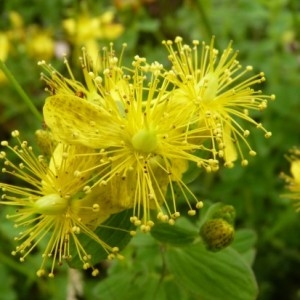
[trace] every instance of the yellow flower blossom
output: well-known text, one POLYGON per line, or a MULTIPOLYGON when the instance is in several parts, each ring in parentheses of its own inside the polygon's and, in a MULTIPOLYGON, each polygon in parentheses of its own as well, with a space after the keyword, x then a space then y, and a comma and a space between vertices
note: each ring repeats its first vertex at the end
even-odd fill
MULTIPOLYGON (((119 65, 111 63, 99 74, 90 74, 97 92, 99 101, 90 101, 85 92, 79 97, 72 92, 66 93, 69 87, 73 86, 70 81, 58 80, 60 86, 64 82, 67 87, 63 93, 55 92, 53 96, 47 98, 43 110, 45 122, 56 139, 69 143, 82 145, 97 150, 98 163, 92 169, 98 172, 98 179, 92 189, 97 186, 112 186, 116 191, 112 199, 114 205, 120 205, 125 208, 134 207, 134 213, 131 219, 135 225, 141 225, 142 230, 149 231, 154 222, 150 212, 156 208, 158 220, 168 221, 171 225, 180 214, 176 207, 176 188, 189 205, 189 214, 195 214, 195 208, 201 208, 202 204, 189 189, 181 179, 190 161, 200 166, 204 166, 209 170, 216 168, 218 162, 212 159, 208 160, 196 154, 205 149, 202 145, 191 143, 195 137, 205 139, 206 129, 199 126, 194 126, 198 119, 193 119, 183 106, 180 111, 173 109, 172 94, 167 80, 162 80, 162 67, 159 63, 148 64, 144 58, 136 56, 132 64, 133 70, 126 70, 119 65), (172 202, 168 203, 166 195, 167 188, 169 189, 172 202)), ((109 56, 109 61, 118 62, 118 58, 109 56)), ((47 84, 57 86, 57 81, 47 84)), ((80 170, 83 174, 86 170, 80 170)))
POLYGON ((54 55, 54 51, 55 45, 53 38, 50 31, 48 30, 44 30, 36 25, 32 25, 27 28, 26 41, 26 48, 28 55, 36 59, 49 59, 54 55))
POLYGON ((296 148, 291 150, 291 155, 288 156, 288 160, 290 161, 290 169, 291 175, 281 174, 283 178, 286 182, 288 191, 290 192, 284 194, 283 196, 293 200, 297 211, 300 211, 300 149, 296 148))
POLYGON ((189 106, 193 115, 198 116, 200 126, 206 126, 211 141, 213 154, 214 159, 223 158, 226 166, 232 166, 234 161, 238 155, 241 157, 242 165, 247 165, 248 161, 245 158, 240 144, 240 140, 247 146, 249 154, 252 156, 256 154, 246 139, 251 132, 240 122, 243 120, 263 130, 267 139, 272 134, 266 130, 261 123, 256 122, 248 113, 252 110, 264 110, 267 106, 267 100, 272 99, 276 99, 274 95, 269 96, 263 95, 261 91, 253 89, 253 86, 264 82, 265 78, 263 73, 246 77, 248 72, 252 71, 252 67, 248 66, 243 69, 237 59, 237 52, 234 52, 230 43, 226 49, 220 54, 218 50, 214 48, 214 37, 209 45, 203 42, 201 46, 198 40, 194 40, 192 46, 184 44, 181 37, 177 37, 174 41, 163 41, 169 53, 169 59, 172 65, 172 71, 167 71, 169 80, 173 82, 177 89, 174 96, 179 106, 189 106))
MULTIPOLYGON (((3 193, 1 198, 0 204, 12 207, 16 210, 6 218, 14 220, 16 228, 20 229, 19 235, 15 239, 19 244, 11 254, 20 256, 20 261, 24 261, 31 251, 46 241, 46 245, 43 250, 41 267, 37 272, 38 277, 46 274, 48 262, 52 260, 50 268, 49 277, 53 277, 56 264, 62 264, 63 260, 70 261, 74 255, 78 255, 84 269, 92 267, 92 257, 86 250, 81 242, 82 235, 86 236, 97 243, 107 252, 109 258, 119 255, 117 247, 111 247, 99 238, 93 231, 97 226, 108 218, 110 214, 119 211, 110 205, 110 196, 108 190, 98 190, 93 194, 88 184, 92 177, 90 172, 80 173, 80 169, 95 166, 96 156, 83 156, 79 154, 86 151, 85 146, 71 146, 60 143, 56 146, 49 164, 44 156, 36 156, 31 146, 25 141, 21 141, 18 131, 13 131, 12 135, 17 141, 16 145, 12 146, 6 141, 2 141, 1 145, 7 148, 8 152, 0 151, 0 158, 5 162, 2 170, 3 176, 7 177, 11 176, 24 182, 21 186, 1 182, 0 187, 3 193), (12 153, 21 161, 17 164, 12 162, 9 158, 12 153)), ((92 274, 97 276, 98 270, 93 269, 92 274)))
POLYGON ((74 18, 65 19, 62 25, 66 33, 68 38, 71 42, 76 47, 80 48, 84 46, 92 56, 96 56, 98 52, 98 41, 106 39, 107 40, 113 40, 120 36, 124 30, 124 27, 120 24, 114 22, 114 14, 112 11, 108 11, 103 14, 99 16, 91 16, 87 13, 83 13, 74 18))
MULTIPOLYGON (((0 32, 0 60, 4 62, 7 58, 9 53, 10 48, 10 44, 9 39, 7 33, 3 32, 0 32)), ((0 71, 0 84, 7 81, 5 80, 7 80, 5 75, 1 69, 0 71)))

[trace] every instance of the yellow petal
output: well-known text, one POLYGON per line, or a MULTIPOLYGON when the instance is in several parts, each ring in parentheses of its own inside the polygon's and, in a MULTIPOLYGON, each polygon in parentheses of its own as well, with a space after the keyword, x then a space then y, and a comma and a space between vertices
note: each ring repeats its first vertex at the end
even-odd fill
POLYGON ((300 183, 300 160, 294 160, 293 162, 292 160, 291 167, 291 172, 293 176, 296 183, 300 183))
POLYGON ((111 128, 111 117, 109 113, 100 107, 93 104, 83 99, 76 96, 60 94, 48 97, 45 102, 43 112, 46 125, 50 128, 55 138, 70 143, 85 145, 85 146, 93 148, 101 148, 103 144, 103 140, 107 139, 109 135, 109 128, 111 128))

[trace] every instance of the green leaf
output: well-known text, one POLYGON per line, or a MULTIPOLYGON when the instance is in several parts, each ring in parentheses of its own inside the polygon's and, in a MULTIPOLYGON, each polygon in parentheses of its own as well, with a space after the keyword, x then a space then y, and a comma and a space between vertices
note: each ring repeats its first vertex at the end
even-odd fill
POLYGON ((4 300, 14 300, 18 299, 17 293, 16 293, 14 288, 13 287, 14 285, 16 280, 13 275, 9 273, 9 268, 8 270, 5 266, 1 264, 0 267, 0 281, 1 299, 4 300))
POLYGON ((234 242, 233 242, 231 246, 240 253, 243 253, 254 247, 255 244, 257 240, 257 236, 254 230, 248 229, 239 229, 236 233, 234 242))
POLYGON ((228 248, 216 253, 207 251, 201 243, 197 243, 183 248, 168 248, 166 252, 166 260, 167 266, 170 271, 185 288, 190 292, 198 296, 202 300, 214 300, 218 299, 227 300, 251 300, 255 299, 258 291, 256 281, 253 273, 251 269, 240 254, 232 248, 228 248))
MULTIPOLYGON (((133 226, 130 220, 130 216, 132 216, 132 210, 127 210, 113 215, 96 229, 95 232, 101 240, 102 240, 107 244, 112 247, 117 247, 121 250, 127 245, 132 237, 129 233, 133 226)), ((80 242, 84 248, 91 256, 91 261, 93 265, 107 258, 108 253, 96 242, 86 235, 83 235, 79 237, 80 242)), ((73 243, 71 243, 71 250, 74 254, 71 261, 69 262, 69 266, 73 268, 82 268, 82 261, 79 259, 78 254, 73 243)))
POLYGON ((195 163, 189 163, 189 166, 187 170, 183 175, 183 181, 187 184, 194 182, 199 176, 202 171, 203 173, 203 169, 199 168, 195 163))
POLYGON ((156 224, 150 231, 152 236, 157 240, 163 243, 165 243, 179 246, 189 244, 194 242, 195 238, 199 236, 197 228, 192 228, 190 223, 185 219, 182 218, 179 222, 179 220, 176 221, 175 225, 170 225, 166 223, 160 223, 156 224))
POLYGON ((234 241, 231 245, 232 249, 233 248, 240 253, 249 264, 251 266, 254 261, 256 252, 254 248, 255 244, 257 240, 257 236, 254 230, 248 229, 241 229, 236 232, 234 241))

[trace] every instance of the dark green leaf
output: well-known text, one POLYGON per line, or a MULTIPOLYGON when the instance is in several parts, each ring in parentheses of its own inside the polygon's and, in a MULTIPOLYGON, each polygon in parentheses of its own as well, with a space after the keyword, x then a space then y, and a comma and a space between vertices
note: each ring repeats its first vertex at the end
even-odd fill
POLYGON ((256 232, 250 229, 241 229, 236 232, 234 241, 231 245, 234 249, 240 253, 250 265, 253 263, 255 256, 256 252, 254 248, 257 238, 256 232))
MULTIPOLYGON (((121 250, 128 244, 131 238, 129 232, 132 228, 132 224, 130 221, 130 216, 132 216, 132 210, 127 210, 113 215, 99 227, 95 231, 99 238, 107 244, 112 247, 117 247, 121 250)), ((82 245, 87 252, 91 255, 92 259, 92 263, 95 264, 107 258, 107 252, 96 242, 89 237, 84 235, 79 237, 82 245)), ((72 243, 73 251, 74 254, 71 261, 69 263, 70 267, 77 268, 82 268, 82 264, 75 249, 72 243)))
POLYGON ((170 225, 165 223, 159 223, 154 226, 151 230, 151 235, 157 240, 163 243, 165 243, 175 245, 184 245, 192 243, 198 235, 198 231, 196 229, 192 229, 190 225, 190 224, 184 226, 182 221, 180 225, 179 222, 174 225, 170 225))
POLYGON ((232 248, 228 248, 216 253, 207 251, 202 244, 198 243, 184 248, 168 248, 166 252, 166 260, 168 268, 182 285, 190 292, 199 296, 199 299, 206 300, 214 300, 218 299, 227 300, 251 300, 256 299, 257 291, 257 286, 254 275, 251 269, 244 260, 242 256, 232 248))

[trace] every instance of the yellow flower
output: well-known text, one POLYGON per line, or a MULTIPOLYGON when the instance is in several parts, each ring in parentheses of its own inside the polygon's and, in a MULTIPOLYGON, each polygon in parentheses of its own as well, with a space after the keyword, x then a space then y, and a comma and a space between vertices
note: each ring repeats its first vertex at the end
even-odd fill
POLYGON ((44 30, 35 25, 32 25, 27 28, 26 41, 26 43, 27 53, 32 57, 36 59, 50 59, 54 54, 54 52, 55 44, 50 32, 46 30, 44 30))
MULTIPOLYGON (((173 108, 172 93, 167 80, 162 80, 162 67, 159 63, 148 64, 144 58, 136 56, 132 64, 133 70, 126 70, 119 65, 111 63, 100 74, 90 74, 97 91, 98 99, 91 101, 87 93, 82 93, 82 97, 78 97, 71 93, 56 93, 46 99, 43 112, 46 124, 51 130, 54 137, 58 140, 62 140, 68 143, 82 145, 98 151, 98 163, 94 166, 93 170, 98 172, 98 179, 92 188, 99 186, 109 186, 116 192, 112 198, 114 205, 120 205, 125 208, 133 207, 135 211, 131 220, 135 225, 141 225, 141 230, 148 231, 154 223, 151 214, 152 209, 156 209, 158 220, 168 221, 171 225, 180 214, 176 206, 176 188, 188 204, 189 208, 189 214, 195 214, 195 208, 201 208, 202 204, 189 189, 182 180, 182 175, 186 171, 189 161, 212 170, 217 167, 217 161, 202 158, 197 151, 205 150, 202 145, 191 143, 195 137, 202 138, 206 129, 194 125, 198 120, 190 116, 183 106, 179 111, 176 102, 173 108), (168 187, 172 202, 168 203, 166 195, 168 187)), ((110 61, 117 62, 118 58, 110 57, 110 61)), ((68 80, 67 87, 72 86, 68 80)), ((57 83, 48 82, 53 86, 57 83)), ((65 82, 61 78, 60 83, 65 82)))
POLYGON ((288 156, 288 160, 289 160, 291 165, 290 168, 291 176, 285 174, 281 174, 282 178, 286 181, 287 186, 287 190, 291 191, 283 195, 284 196, 295 201, 294 202, 297 211, 300 211, 300 149, 296 148, 291 150, 292 154, 288 156))
POLYGON ((98 47, 97 42, 101 39, 113 40, 120 36, 124 32, 124 27, 120 24, 114 23, 114 12, 108 11, 100 16, 91 16, 87 13, 83 13, 75 18, 71 18, 63 20, 63 27, 68 37, 72 44, 79 48, 84 46, 92 56, 97 55, 98 51, 98 47))
MULTIPOLYGON (((60 143, 56 147, 49 163, 44 156, 36 156, 31 146, 25 141, 20 140, 18 131, 13 131, 12 135, 17 141, 17 145, 11 147, 7 141, 2 141, 1 145, 13 153, 0 152, 0 158, 4 161, 3 176, 11 176, 24 182, 20 186, 1 182, 0 187, 3 193, 0 204, 6 205, 15 208, 15 212, 6 216, 15 221, 15 227, 20 229, 19 235, 15 239, 19 244, 11 254, 15 255, 20 254, 20 261, 24 261, 33 249, 47 241, 46 245, 43 250, 41 268, 36 272, 39 277, 46 273, 48 260, 52 260, 48 276, 53 278, 55 265, 61 264, 63 260, 71 260, 73 255, 78 255, 84 269, 90 268, 92 257, 85 249, 81 241, 83 234, 97 243, 108 253, 109 259, 117 255, 118 247, 110 247, 92 231, 113 213, 119 210, 111 206, 109 200, 110 196, 106 189, 93 194, 88 184, 91 178, 91 172, 82 172, 78 170, 88 168, 94 165, 96 160, 95 156, 83 156, 79 154, 87 152, 84 146, 71 146, 60 143), (15 164, 8 158, 12 153, 20 160, 20 164, 15 164)), ((92 274, 97 276, 98 270, 93 269, 92 274)))
POLYGON ((247 165, 248 161, 244 157, 243 151, 240 144, 240 140, 245 144, 251 157, 256 154, 247 141, 250 131, 243 126, 242 120, 254 125, 258 128, 264 130, 266 139, 272 135, 266 130, 261 123, 256 122, 248 113, 252 110, 264 110, 267 106, 267 99, 275 99, 274 95, 269 96, 263 95, 261 91, 254 90, 253 86, 264 82, 265 78, 263 73, 248 77, 244 77, 253 69, 250 65, 243 69, 240 64, 236 59, 237 54, 231 47, 231 42, 228 46, 221 54, 214 47, 214 37, 208 46, 204 42, 199 47, 199 41, 195 40, 192 46, 184 44, 182 38, 178 37, 175 40, 175 44, 171 41, 162 41, 169 53, 169 59, 172 65, 172 70, 167 72, 169 80, 173 82, 177 88, 174 96, 177 102, 182 106, 189 106, 192 114, 198 116, 199 124, 206 126, 211 141, 211 145, 214 159, 223 158, 226 166, 231 166, 239 154, 242 160, 242 165, 247 165))
MULTIPOLYGON (((9 53, 10 48, 10 44, 9 39, 7 33, 3 32, 0 32, 0 60, 4 62, 7 58, 9 53)), ((0 70, 0 84, 7 81, 6 77, 2 70, 0 70)))

